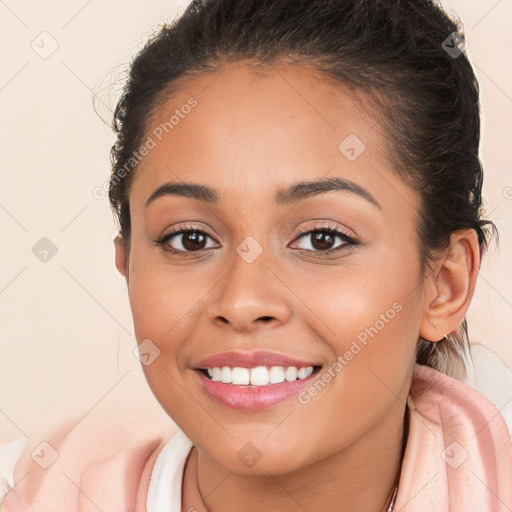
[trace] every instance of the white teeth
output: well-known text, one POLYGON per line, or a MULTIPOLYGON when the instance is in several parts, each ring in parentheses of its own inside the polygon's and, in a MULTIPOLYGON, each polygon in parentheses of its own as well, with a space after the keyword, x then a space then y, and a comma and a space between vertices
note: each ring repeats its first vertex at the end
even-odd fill
POLYGON ((250 370, 250 384, 256 386, 263 386, 269 384, 270 377, 269 376, 269 372, 265 366, 259 366, 250 370))
POLYGON ((207 371, 212 381, 219 381, 226 384, 241 385, 264 386, 270 384, 275 384, 293 381, 306 378, 313 373, 313 366, 299 368, 295 367, 271 366, 273 367, 260 366, 252 368, 238 367, 226 367, 218 367, 208 368, 207 371))
POLYGON ((231 368, 227 367, 222 367, 221 374, 221 381, 224 383, 231 383, 232 381, 232 373, 231 368))
POLYGON ((231 369, 232 384, 239 385, 248 385, 250 380, 250 373, 248 368, 236 367, 231 369))
POLYGON ((296 367, 288 367, 285 372, 285 376, 286 381, 294 381, 297 379, 298 375, 298 371, 296 367))
POLYGON ((284 382, 284 367, 280 366, 275 366, 270 368, 269 375, 269 382, 272 384, 284 382))

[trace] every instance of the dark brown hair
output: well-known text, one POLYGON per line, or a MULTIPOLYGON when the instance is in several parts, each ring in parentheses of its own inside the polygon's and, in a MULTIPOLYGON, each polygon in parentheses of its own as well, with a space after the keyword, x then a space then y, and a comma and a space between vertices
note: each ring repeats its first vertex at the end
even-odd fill
MULTIPOLYGON (((286 62, 315 67, 327 80, 348 86, 371 99, 388 143, 388 157, 397 173, 419 193, 421 202, 417 225, 418 249, 423 271, 428 271, 431 261, 449 247, 450 235, 457 230, 469 227, 477 232, 481 253, 487 249, 490 234, 498 234, 493 222, 484 219, 481 193, 483 173, 479 155, 480 122, 479 105, 479 87, 469 60, 460 47, 464 37, 461 27, 436 4, 428 0, 210 0, 192 2, 183 14, 171 23, 162 25, 131 62, 129 76, 114 113, 113 128, 117 137, 111 151, 112 173, 109 192, 111 205, 119 221, 120 232, 129 247, 130 234, 129 190, 136 168, 126 173, 126 166, 143 141, 151 114, 189 77, 218 70, 230 62, 242 61, 270 67, 286 62)), ((459 378, 465 376, 463 356, 469 346, 466 319, 441 344, 419 339, 417 362, 459 378)))

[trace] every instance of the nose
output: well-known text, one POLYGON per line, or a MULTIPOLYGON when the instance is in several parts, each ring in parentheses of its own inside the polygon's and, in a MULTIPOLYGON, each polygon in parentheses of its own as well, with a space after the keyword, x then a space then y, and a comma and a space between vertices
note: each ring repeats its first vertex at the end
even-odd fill
POLYGON ((249 263, 235 253, 229 264, 229 269, 218 285, 217 292, 209 307, 209 320, 218 327, 234 330, 238 332, 251 332, 263 326, 278 327, 287 323, 291 317, 292 313, 290 292, 278 272, 274 269, 264 251, 256 260, 249 263))

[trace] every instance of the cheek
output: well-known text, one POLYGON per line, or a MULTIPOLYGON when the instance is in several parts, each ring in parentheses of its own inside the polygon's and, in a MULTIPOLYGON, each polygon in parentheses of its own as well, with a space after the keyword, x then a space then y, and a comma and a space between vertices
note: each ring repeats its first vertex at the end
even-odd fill
POLYGON ((210 272, 204 267, 191 272, 189 267, 174 265, 164 259, 157 251, 139 247, 135 247, 130 259, 130 277, 128 289, 130 303, 134 320, 135 336, 139 342, 146 338, 158 340, 162 343, 168 339, 172 339, 174 333, 182 331, 197 307, 201 307, 201 301, 207 297, 207 291, 214 285, 210 283, 212 277, 210 272))
POLYGON ((341 400, 346 400, 347 409, 355 407, 358 401, 371 403, 381 392, 389 398, 393 398, 393 393, 401 395, 415 361, 416 345, 419 333, 421 294, 417 266, 389 250, 387 259, 385 250, 380 252, 380 258, 373 258, 364 268, 343 268, 316 281, 316 286, 311 282, 302 283, 296 278, 292 285, 303 305, 298 313, 302 322, 315 332, 313 336, 319 338, 327 345, 332 357, 331 370, 336 376, 331 387, 338 389, 341 400))
POLYGON ((378 258, 369 258, 356 266, 342 266, 316 272, 316 276, 304 277, 308 273, 300 272, 286 276, 286 281, 299 300, 295 301, 301 321, 313 326, 322 339, 328 341, 338 354, 347 350, 352 340, 357 340, 364 346, 370 346, 370 341, 378 338, 380 347, 392 348, 388 344, 396 345, 402 341, 404 331, 410 331, 418 317, 420 300, 418 295, 421 291, 415 267, 391 253, 386 257, 381 252, 378 258))
POLYGON ((184 410, 190 397, 186 394, 182 383, 187 371, 180 362, 187 345, 187 341, 193 332, 196 319, 194 315, 195 307, 200 307, 200 299, 204 294, 204 285, 199 287, 200 277, 189 282, 179 270, 142 254, 133 252, 128 290, 133 319, 135 336, 138 343, 142 361, 142 354, 149 348, 150 355, 158 354, 150 364, 140 364, 146 379, 155 397, 175 422, 175 412, 184 410))
POLYGON ((321 373, 318 380, 299 397, 311 432, 321 432, 323 439, 331 439, 340 444, 356 437, 380 422, 390 409, 400 408, 407 399, 410 377, 414 366, 417 336, 418 310, 417 301, 406 282, 389 282, 383 287, 367 281, 345 279, 317 288, 308 299, 308 327, 313 329, 327 345, 332 354, 332 362, 321 373), (339 433, 343 425, 343 435, 339 433))

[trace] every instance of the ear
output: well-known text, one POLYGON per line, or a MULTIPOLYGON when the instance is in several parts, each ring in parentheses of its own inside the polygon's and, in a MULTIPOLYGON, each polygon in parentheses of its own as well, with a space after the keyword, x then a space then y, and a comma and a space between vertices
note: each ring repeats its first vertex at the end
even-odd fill
POLYGON ((434 272, 426 278, 429 280, 425 297, 424 312, 422 321, 420 325, 420 336, 429 341, 436 342, 441 340, 445 336, 458 328, 465 316, 472 299, 480 266, 480 250, 476 231, 472 229, 464 229, 452 234, 450 247, 445 255, 433 265, 434 272))
POLYGON ((121 275, 125 277, 128 282, 128 251, 126 239, 122 235, 118 234, 114 239, 115 251, 115 264, 117 269, 121 275))

